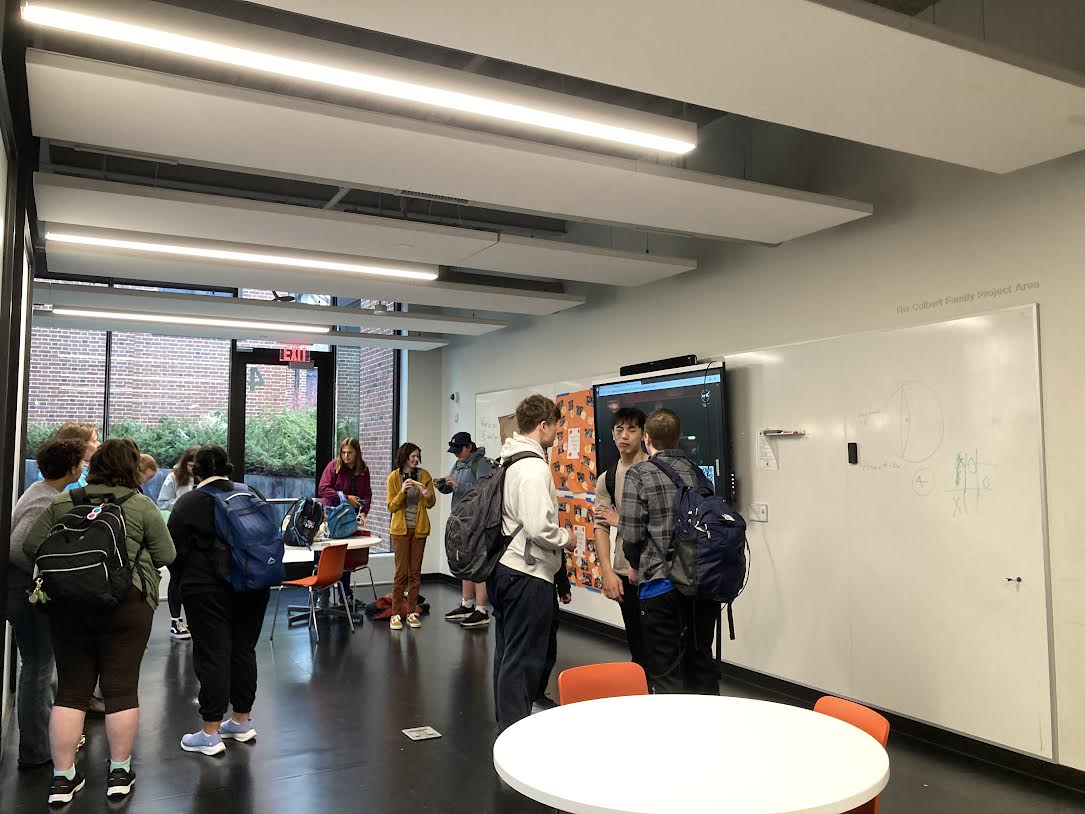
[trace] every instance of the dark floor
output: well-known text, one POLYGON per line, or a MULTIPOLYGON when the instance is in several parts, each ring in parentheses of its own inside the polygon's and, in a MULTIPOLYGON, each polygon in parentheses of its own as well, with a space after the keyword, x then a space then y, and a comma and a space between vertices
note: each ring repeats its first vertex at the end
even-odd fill
MULTIPOLYGON (((253 716, 260 735, 252 744, 230 744, 224 757, 213 758, 181 752, 178 739, 198 725, 190 644, 169 641, 166 609, 160 609, 144 663, 141 686, 142 720, 134 764, 138 779, 132 798, 120 805, 107 803, 103 794, 107 751, 101 718, 88 721, 88 745, 80 759, 89 782, 68 813, 121 809, 143 812, 330 814, 347 811, 470 814, 550 811, 502 787, 492 768, 491 748, 494 735, 490 674, 493 634, 491 630, 465 631, 441 620, 441 614, 457 604, 458 591, 447 585, 430 584, 423 587, 435 610, 421 630, 392 634, 384 623, 367 623, 352 636, 341 622, 322 627, 323 641, 315 647, 303 626, 286 633, 282 617, 274 646, 268 640, 271 609, 259 649, 261 685, 253 716), (444 734, 441 739, 411 743, 401 729, 429 724, 444 734)), ((890 738, 892 781, 882 797, 881 814, 1085 813, 1085 796, 967 759, 900 736, 890 738)), ((0 771, 0 809, 5 814, 43 811, 50 771, 16 772, 14 735, 6 739, 0 771)), ((621 659, 625 652, 618 643, 566 627, 562 630, 557 671, 572 665, 621 659)), ((570 743, 568 754, 550 756, 557 771, 590 771, 591 757, 570 743)), ((724 693, 780 700, 739 684, 724 684, 724 693)), ((725 810, 726 790, 721 788, 721 807, 703 811, 725 810)))

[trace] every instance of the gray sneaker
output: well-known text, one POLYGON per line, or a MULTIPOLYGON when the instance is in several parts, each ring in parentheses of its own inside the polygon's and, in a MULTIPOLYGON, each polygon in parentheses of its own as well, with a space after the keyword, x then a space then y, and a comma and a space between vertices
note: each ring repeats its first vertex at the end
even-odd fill
POLYGON ((480 609, 476 608, 472 614, 460 622, 461 627, 466 628, 481 628, 490 625, 490 614, 484 609, 480 609))

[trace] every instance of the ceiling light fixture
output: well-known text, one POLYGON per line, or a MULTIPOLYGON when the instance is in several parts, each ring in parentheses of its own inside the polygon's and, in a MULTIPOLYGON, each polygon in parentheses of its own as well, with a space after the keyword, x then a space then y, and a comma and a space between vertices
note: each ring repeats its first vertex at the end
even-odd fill
POLYGON ((53 307, 52 314, 58 316, 110 319, 118 321, 159 324, 179 324, 210 327, 235 328, 250 330, 271 331, 282 333, 303 333, 326 334, 331 332, 331 327, 324 326, 303 325, 201 317, 138 313, 119 311, 104 311, 62 307, 53 307))
POLYGON ((427 105, 550 130, 564 132, 671 154, 686 154, 697 145, 691 142, 658 134, 465 93, 276 55, 110 19, 67 11, 36 3, 29 3, 22 8, 23 20, 44 26, 263 72, 427 105))
POLYGON ((48 242, 71 244, 204 259, 246 263, 256 265, 342 272, 425 281, 437 280, 437 271, 417 271, 393 267, 322 260, 317 258, 300 257, 185 245, 179 245, 55 232, 48 232, 45 237, 48 242))

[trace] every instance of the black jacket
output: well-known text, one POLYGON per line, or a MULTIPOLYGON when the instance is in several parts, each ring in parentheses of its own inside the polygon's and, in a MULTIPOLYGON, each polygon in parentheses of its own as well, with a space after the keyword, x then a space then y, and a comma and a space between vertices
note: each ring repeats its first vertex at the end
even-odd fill
POLYGON ((210 491, 233 491, 233 483, 228 480, 220 480, 182 495, 175 504, 168 522, 168 527, 178 553, 172 569, 172 577, 179 579, 182 597, 201 593, 233 590, 223 575, 229 571, 229 551, 224 542, 218 540, 215 531, 215 500, 210 491))

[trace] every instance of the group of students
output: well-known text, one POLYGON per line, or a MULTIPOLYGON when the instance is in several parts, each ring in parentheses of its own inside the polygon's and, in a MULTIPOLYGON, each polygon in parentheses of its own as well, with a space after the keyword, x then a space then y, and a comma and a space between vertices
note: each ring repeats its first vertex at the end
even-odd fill
POLYGON ((222 739, 248 741, 257 735, 251 720, 257 677, 255 649, 270 591, 235 591, 225 579, 229 552, 215 534, 215 490, 234 491, 227 453, 219 446, 198 447, 183 459, 193 485, 177 498, 168 517, 141 489, 151 474, 135 443, 126 437, 99 442, 93 425, 67 424, 36 452, 41 479, 25 491, 14 508, 9 559, 8 618, 13 626, 22 665, 17 692, 20 769, 53 765, 48 801, 51 806, 63 806, 85 787, 86 777, 75 761, 96 686, 101 690, 110 758, 106 779, 106 796, 122 800, 133 788, 132 751, 139 720, 138 679, 159 597, 160 569, 168 566, 191 625, 202 727, 180 739, 183 750, 213 753, 223 750, 222 739), (34 574, 38 551, 80 506, 115 506, 122 516, 130 583, 114 606, 51 603, 34 574))
MULTIPOLYGON (((638 409, 622 408, 613 415, 613 438, 621 456, 613 473, 599 474, 594 518, 596 547, 603 572, 603 591, 607 597, 620 603, 632 659, 644 668, 653 693, 719 694, 719 685, 711 647, 722 605, 691 597, 675 588, 667 574, 674 527, 673 510, 677 487, 661 467, 651 464, 652 458, 673 470, 689 486, 699 483, 699 469, 678 446, 681 430, 679 416, 669 409, 657 409, 647 416, 638 409), (610 530, 616 530, 613 550, 610 530)), ((494 695, 499 732, 530 714, 553 668, 556 653, 557 597, 569 601, 564 551, 575 551, 576 542, 558 522, 555 485, 546 456, 557 435, 561 413, 553 401, 537 394, 522 401, 516 409, 517 430, 500 450, 503 462, 521 456, 505 473, 501 530, 512 539, 487 584, 495 618, 494 695)))

